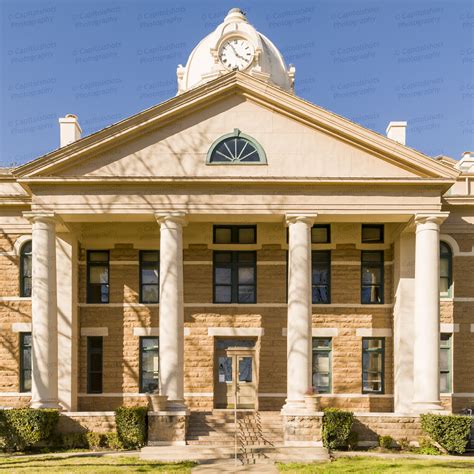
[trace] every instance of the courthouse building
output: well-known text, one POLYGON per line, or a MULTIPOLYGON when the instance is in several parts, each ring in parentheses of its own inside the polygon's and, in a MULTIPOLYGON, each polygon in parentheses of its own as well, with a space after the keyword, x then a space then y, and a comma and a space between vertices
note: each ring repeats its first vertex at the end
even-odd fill
POLYGON ((83 138, 78 119, 72 114, 59 119, 61 147, 26 164, 0 172, 0 407, 57 407, 66 412, 110 411, 121 405, 145 405, 148 391, 158 390, 168 397, 168 409, 194 413, 234 407, 234 391, 238 388, 237 407, 286 414, 305 413, 304 393, 317 390, 323 407, 338 407, 364 413, 414 414, 435 410, 459 412, 474 405, 474 156, 466 152, 459 162, 446 156, 429 157, 405 144, 407 122, 389 122, 386 137, 294 95, 295 68, 287 65, 275 45, 249 23, 242 11, 233 8, 219 27, 196 46, 185 65, 177 67, 177 96, 83 138))

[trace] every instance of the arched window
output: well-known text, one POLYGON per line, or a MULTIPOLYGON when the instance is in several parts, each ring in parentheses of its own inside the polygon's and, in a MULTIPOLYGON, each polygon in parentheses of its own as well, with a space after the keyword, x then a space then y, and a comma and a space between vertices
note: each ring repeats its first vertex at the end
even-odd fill
POLYGON ((21 248, 20 255, 20 297, 31 297, 32 281, 32 240, 25 242, 21 248))
POLYGON ((440 242, 440 296, 450 297, 452 293, 452 252, 450 246, 444 242, 440 242))
POLYGON ((267 164, 265 152, 258 142, 251 137, 242 133, 239 129, 234 129, 234 132, 221 137, 213 143, 208 152, 207 159, 207 164, 267 164))

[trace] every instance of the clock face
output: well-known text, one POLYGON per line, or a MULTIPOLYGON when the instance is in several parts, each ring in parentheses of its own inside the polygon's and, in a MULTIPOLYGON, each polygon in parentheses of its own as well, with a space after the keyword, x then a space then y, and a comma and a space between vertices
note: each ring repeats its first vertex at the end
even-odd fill
POLYGON ((222 45, 219 51, 219 58, 221 62, 227 69, 232 70, 237 69, 241 71, 247 68, 252 63, 254 55, 253 48, 247 40, 240 38, 233 38, 225 41, 222 45))

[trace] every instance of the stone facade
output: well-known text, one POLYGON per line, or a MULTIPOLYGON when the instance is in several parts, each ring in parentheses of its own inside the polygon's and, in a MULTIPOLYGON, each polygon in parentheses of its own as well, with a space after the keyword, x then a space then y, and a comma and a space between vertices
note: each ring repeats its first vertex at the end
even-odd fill
POLYGON ((148 444, 157 446, 162 445, 184 445, 186 442, 186 435, 188 420, 188 415, 184 412, 172 413, 174 412, 150 412, 148 416, 148 444))

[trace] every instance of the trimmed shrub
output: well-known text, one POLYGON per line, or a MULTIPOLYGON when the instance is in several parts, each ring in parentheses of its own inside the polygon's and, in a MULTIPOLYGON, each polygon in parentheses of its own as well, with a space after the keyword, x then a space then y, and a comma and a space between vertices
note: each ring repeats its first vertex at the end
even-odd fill
POLYGON ((105 434, 105 439, 106 447, 112 450, 120 450, 124 449, 123 443, 120 440, 118 436, 117 432, 110 432, 105 434))
POLYGON ((67 449, 79 449, 87 447, 87 442, 84 433, 66 433, 61 435, 62 439, 62 446, 67 449))
POLYGON ((58 410, 50 409, 40 409, 24 408, 18 409, 1 410, 0 435, 8 449, 21 450, 30 449, 41 444, 46 444, 54 433, 59 419, 59 414, 58 410))
POLYGON ((145 445, 147 432, 147 407, 120 407, 115 410, 115 419, 118 437, 121 442, 126 449, 135 449, 145 445))
POLYGON ((380 447, 384 449, 391 449, 394 445, 395 444, 394 440, 391 436, 387 435, 385 436, 379 436, 378 440, 379 446, 380 447))
POLYGON ((324 410, 322 434, 323 445, 329 449, 335 449, 347 446, 353 422, 354 417, 352 412, 345 411, 334 408, 328 408, 324 410))
POLYGON ((438 448, 433 445, 429 437, 420 437, 419 440, 419 448, 418 448, 414 451, 419 454, 430 455, 437 455, 441 454, 438 448))
POLYGON ((464 453, 468 444, 471 429, 472 417, 468 416, 450 415, 426 414, 421 414, 421 425, 424 432, 434 441, 450 453, 456 453, 460 454, 464 453))
POLYGON ((103 434, 95 432, 86 432, 85 435, 86 440, 88 448, 94 450, 96 450, 100 448, 103 444, 103 438, 104 438, 103 434))

